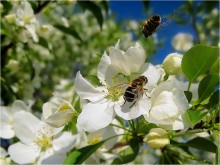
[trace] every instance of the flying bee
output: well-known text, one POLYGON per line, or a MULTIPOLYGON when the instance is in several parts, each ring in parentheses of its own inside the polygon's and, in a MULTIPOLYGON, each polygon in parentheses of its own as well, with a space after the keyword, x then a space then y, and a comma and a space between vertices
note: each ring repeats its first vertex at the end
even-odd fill
POLYGON ((143 76, 139 76, 139 77, 135 79, 131 82, 129 84, 125 91, 124 95, 123 97, 125 101, 123 105, 122 106, 127 102, 135 102, 128 108, 131 108, 136 102, 138 98, 138 96, 140 93, 141 92, 143 94, 145 83, 146 85, 148 81, 147 77, 143 76))
POLYGON ((145 38, 148 38, 150 36, 154 33, 155 33, 155 32, 161 23, 161 17, 158 15, 156 14, 152 16, 145 21, 142 27, 142 33, 144 34, 145 38))

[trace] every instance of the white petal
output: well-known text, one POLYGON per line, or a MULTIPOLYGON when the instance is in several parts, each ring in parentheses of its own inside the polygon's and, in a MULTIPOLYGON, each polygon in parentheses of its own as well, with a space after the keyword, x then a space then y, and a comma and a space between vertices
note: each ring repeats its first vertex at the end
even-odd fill
POLYGON ((0 159, 3 158, 5 158, 8 154, 4 148, 0 147, 0 159))
POLYGON ((22 110, 25 111, 30 111, 30 109, 24 102, 20 100, 18 100, 14 101, 14 103, 12 105, 12 109, 14 113, 22 110))
POLYGON ((146 97, 148 96, 142 96, 144 97, 139 100, 138 99, 134 105, 134 102, 126 102, 123 106, 124 100, 116 104, 115 109, 116 114, 122 118, 126 120, 131 120, 137 118, 142 115, 148 113, 151 107, 151 103, 150 98, 146 97))
POLYGON ((104 84, 106 83, 105 80, 106 71, 108 67, 111 63, 110 58, 106 53, 105 51, 99 63, 97 71, 97 75, 101 83, 104 84))
POLYGON ((131 47, 125 52, 125 56, 129 67, 130 67, 130 72, 133 73, 137 73, 142 65, 144 64, 146 58, 146 54, 144 49, 140 46, 136 45, 135 47, 131 47))
POLYGON ((8 152, 10 156, 11 159, 15 162, 19 164, 21 164, 34 163, 35 159, 39 156, 40 152, 40 149, 33 146, 31 146, 25 145, 19 142, 14 144, 9 147, 8 152))
POLYGON ((16 135, 23 143, 27 144, 31 144, 34 140, 36 136, 35 137, 35 133, 39 127, 40 123, 40 120, 36 117, 30 113, 25 111, 19 111, 21 112, 17 112, 14 116, 14 130, 16 135))
POLYGON ((158 120, 163 120, 169 118, 176 117, 178 114, 179 113, 178 108, 174 102, 173 97, 173 92, 163 91, 157 98, 154 103, 153 102, 152 108, 150 112, 150 116, 158 120))
POLYGON ((100 129, 104 128, 110 124, 114 118, 115 117, 115 113, 113 107, 114 104, 110 102, 105 99, 102 100, 105 100, 101 102, 91 103, 85 105, 82 111, 78 117, 77 124, 86 131, 90 132, 94 132, 100 129))
POLYGON ((55 104, 57 103, 50 102, 46 102, 48 103, 44 103, 42 109, 43 107, 43 115, 44 119, 47 119, 48 117, 56 112, 59 106, 60 105, 55 104))
POLYGON ((96 101, 100 99, 105 97, 106 95, 106 93, 105 93, 91 85, 88 81, 84 79, 80 73, 79 71, 76 75, 75 84, 75 90, 79 96, 83 98, 83 99, 87 99, 91 101, 96 101))
POLYGON ((67 155, 66 153, 62 153, 58 152, 59 153, 54 153, 51 155, 45 158, 44 158, 40 161, 37 163, 44 165, 44 164, 47 165, 52 164, 50 165, 55 164, 63 164, 63 162, 65 159, 67 155))
POLYGON ((69 122, 70 122, 72 118, 74 115, 74 111, 72 110, 66 110, 64 111, 58 112, 50 116, 46 119, 45 118, 45 122, 53 127, 60 127, 65 125, 69 122))
POLYGON ((15 133, 12 127, 12 125, 1 124, 1 126, 0 137, 5 139, 9 139, 15 136, 15 133))
POLYGON ((73 147, 76 142, 76 140, 77 136, 75 134, 75 136, 73 135, 69 132, 63 132, 60 136, 56 137, 55 138, 53 141, 53 147, 55 151, 58 151, 62 149, 62 152, 66 152, 65 151, 67 152, 73 147))
POLYGON ((27 30, 30 34, 32 37, 33 41, 38 42, 39 40, 37 33, 36 35, 36 30, 34 25, 33 25, 27 24, 29 25, 25 25, 25 26, 27 30))
POLYGON ((184 113, 189 107, 188 101, 184 93, 181 89, 177 88, 174 88, 173 90, 174 96, 173 98, 175 103, 178 107, 181 112, 184 113))
POLYGON ((146 76, 148 80, 147 86, 151 88, 150 89, 154 87, 157 83, 160 78, 160 75, 157 69, 152 64, 148 63, 144 63, 140 69, 139 72, 140 74, 146 76))
POLYGON ((129 66, 126 60, 126 58, 123 51, 120 50, 113 47, 111 47, 109 51, 110 52, 109 56, 111 60, 111 64, 115 66, 118 70, 118 72, 119 72, 123 74, 128 76, 131 73, 130 70, 129 66))

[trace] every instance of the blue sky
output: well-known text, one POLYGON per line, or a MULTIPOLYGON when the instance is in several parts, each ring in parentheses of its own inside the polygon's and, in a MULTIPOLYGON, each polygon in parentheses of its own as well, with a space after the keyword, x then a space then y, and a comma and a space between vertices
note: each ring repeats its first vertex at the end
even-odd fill
MULTIPOLYGON (((127 20, 132 20, 141 21, 143 22, 149 16, 149 12, 145 9, 142 1, 110 1, 110 8, 112 12, 112 13, 116 14, 116 21, 127 20)), ((184 32, 189 33, 195 36, 195 32, 193 28, 189 26, 178 25, 173 22, 169 26, 164 29, 160 30, 157 31, 158 39, 164 38, 166 39, 164 44, 161 48, 157 50, 157 53, 149 60, 154 64, 160 64, 167 55, 167 54, 175 52, 172 47, 171 42, 172 37, 176 34, 180 32, 184 32)), ((151 1, 149 5, 153 9, 152 13, 156 14, 160 14, 162 16, 174 14, 175 9, 182 5, 185 1, 151 1)))

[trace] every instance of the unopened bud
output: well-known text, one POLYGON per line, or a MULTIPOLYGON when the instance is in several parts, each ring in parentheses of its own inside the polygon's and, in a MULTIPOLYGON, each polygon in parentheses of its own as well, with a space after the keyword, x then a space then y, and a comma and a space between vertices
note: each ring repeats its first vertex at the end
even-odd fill
POLYGON ((182 57, 184 57, 180 54, 176 53, 172 53, 170 54, 164 59, 163 63, 163 67, 167 74, 168 73, 170 75, 178 75, 182 73, 181 65, 182 57))
POLYGON ((14 24, 16 19, 16 15, 14 14, 9 14, 4 17, 7 23, 12 24, 14 24))
POLYGON ((170 144, 170 139, 169 139, 167 131, 161 128, 155 128, 151 129, 149 133, 147 133, 149 134, 145 136, 144 141, 145 142, 152 148, 162 148, 168 144, 170 144))

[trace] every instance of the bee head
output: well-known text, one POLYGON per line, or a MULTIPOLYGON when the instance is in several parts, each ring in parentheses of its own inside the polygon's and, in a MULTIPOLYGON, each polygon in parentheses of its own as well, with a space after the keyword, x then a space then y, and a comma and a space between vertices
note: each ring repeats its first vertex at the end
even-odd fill
POLYGON ((158 15, 156 14, 152 16, 152 20, 155 21, 160 21, 161 19, 162 18, 158 15))
POLYGON ((148 81, 147 77, 143 76, 138 77, 143 80, 145 83, 145 85, 148 81))

